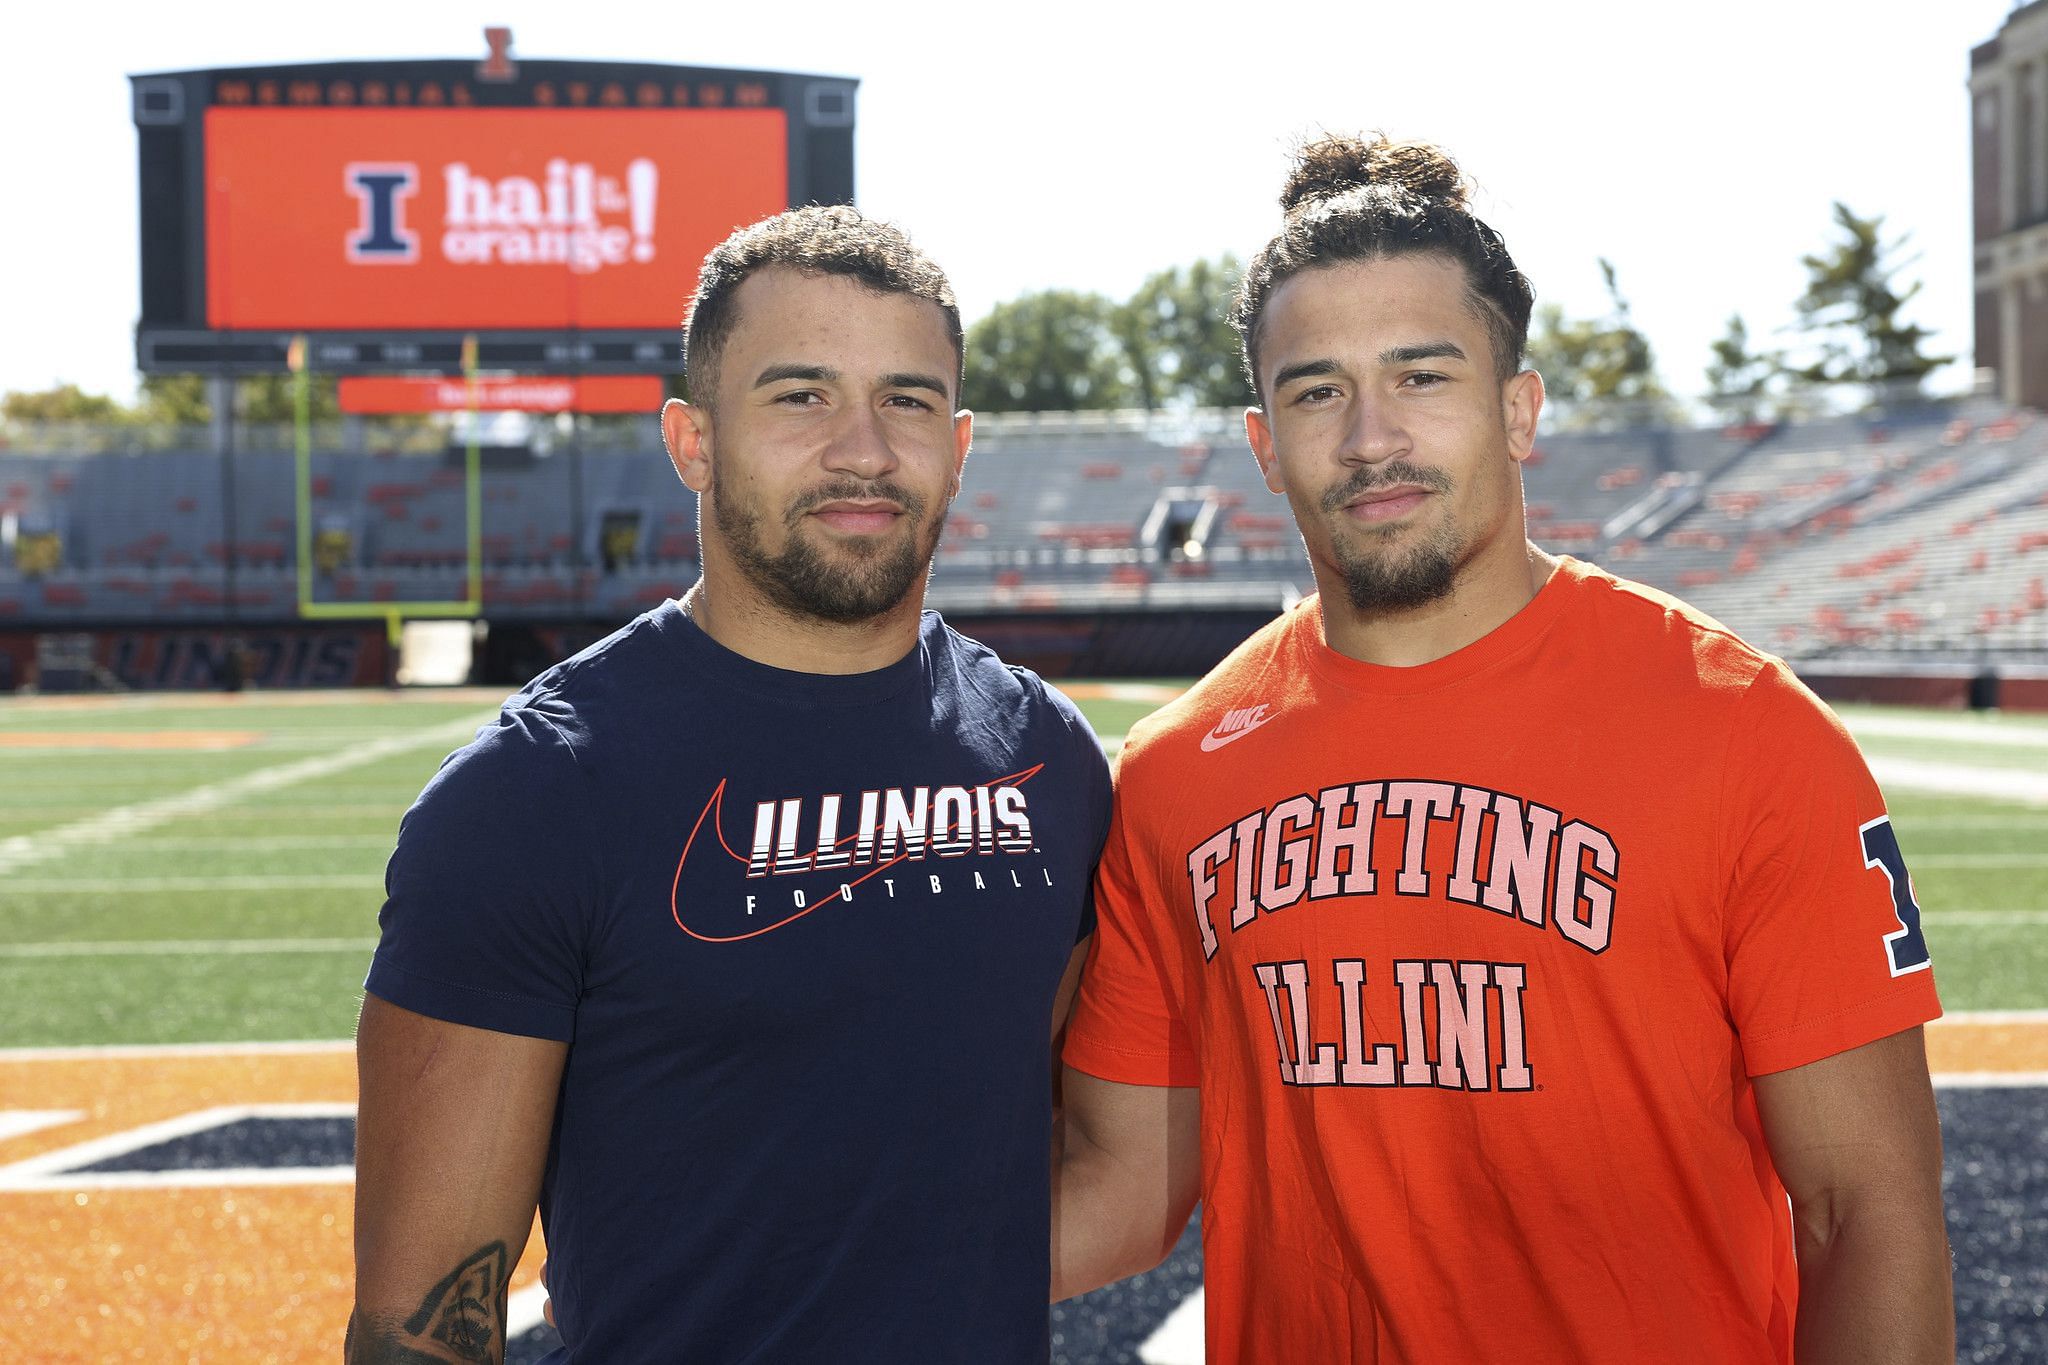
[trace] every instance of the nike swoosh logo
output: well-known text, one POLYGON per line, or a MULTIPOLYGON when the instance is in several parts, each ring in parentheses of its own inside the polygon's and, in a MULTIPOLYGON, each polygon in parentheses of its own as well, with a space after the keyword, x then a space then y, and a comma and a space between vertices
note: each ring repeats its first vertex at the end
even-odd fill
POLYGON ((1257 720, 1227 734, 1220 735, 1213 731, 1203 737, 1199 744, 1202 752, 1213 752, 1252 733, 1265 724, 1274 719, 1277 713, 1270 713, 1257 720))
MULTIPOLYGON (((671 889, 671 913, 678 928, 691 937, 705 943, 729 943, 754 938, 785 926, 843 898, 841 887, 855 888, 909 859, 905 852, 853 876, 828 881, 831 893, 821 898, 806 898, 807 904, 780 919, 738 934, 718 935, 698 931, 684 920, 680 891, 685 869, 701 837, 707 846, 697 863, 702 867, 706 857, 716 858, 708 846, 714 842, 724 855, 744 870, 750 864, 747 856, 733 849, 722 828, 723 801, 729 779, 720 780, 694 823, 678 861, 671 889)), ((988 787, 1020 786, 1043 769, 1043 762, 1025 770, 976 785, 988 787)), ((857 831, 841 837, 836 844, 847 844, 858 837, 857 831)))

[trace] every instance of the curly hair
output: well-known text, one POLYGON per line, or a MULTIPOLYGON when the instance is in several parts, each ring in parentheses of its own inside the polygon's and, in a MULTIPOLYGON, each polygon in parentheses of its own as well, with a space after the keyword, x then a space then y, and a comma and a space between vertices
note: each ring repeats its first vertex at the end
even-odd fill
POLYGON ((848 277, 879 294, 903 293, 936 304, 943 312, 956 357, 956 398, 964 376, 964 338, 957 301, 945 273, 895 225, 869 218, 847 205, 811 206, 790 210, 739 229, 707 254, 684 327, 683 354, 684 377, 693 401, 708 405, 715 393, 718 358, 737 321, 736 293, 747 278, 764 268, 782 265, 811 275, 848 277))
POLYGON ((1280 200, 1285 216, 1282 230, 1247 264, 1234 301, 1232 322, 1240 337, 1246 374, 1256 393, 1260 390, 1257 364, 1262 313, 1278 285, 1299 272, 1320 265, 1432 252, 1460 264, 1466 273, 1469 303, 1488 329, 1498 375, 1504 382, 1521 367, 1534 298, 1532 287, 1513 262, 1501 235, 1471 212, 1469 186, 1453 159, 1434 145, 1370 137, 1326 135, 1299 147, 1280 200))

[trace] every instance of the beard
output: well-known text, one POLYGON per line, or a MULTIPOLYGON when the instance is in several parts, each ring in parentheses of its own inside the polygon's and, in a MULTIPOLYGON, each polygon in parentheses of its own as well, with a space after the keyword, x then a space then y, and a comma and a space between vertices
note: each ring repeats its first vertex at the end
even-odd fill
POLYGON ((762 516, 757 508, 745 505, 721 484, 713 467, 712 516, 742 570, 773 604, 789 614, 838 625, 870 620, 899 606, 923 576, 927 576, 951 499, 946 500, 926 527, 924 499, 890 480, 835 479, 798 497, 782 515, 788 540, 778 553, 765 550, 760 533, 762 516), (804 518, 812 508, 840 499, 887 499, 902 507, 909 535, 851 539, 830 555, 805 531, 804 518))
MULTIPOLYGON (((1421 542, 1403 551, 1392 544, 1406 528, 1361 526, 1367 542, 1363 546, 1342 535, 1332 537, 1331 550, 1354 608, 1362 612, 1410 610, 1439 600, 1451 592, 1465 547, 1449 518, 1442 518, 1424 531, 1421 542)), ((1379 467, 1362 467, 1345 483, 1326 492, 1319 501, 1323 512, 1333 518, 1344 518, 1344 505, 1378 488, 1409 483, 1441 494, 1452 491, 1452 480, 1441 471, 1395 462, 1379 467)))

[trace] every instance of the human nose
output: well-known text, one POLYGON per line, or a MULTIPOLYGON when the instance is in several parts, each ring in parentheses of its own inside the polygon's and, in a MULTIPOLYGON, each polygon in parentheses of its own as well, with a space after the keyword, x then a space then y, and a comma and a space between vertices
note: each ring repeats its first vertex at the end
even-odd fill
POLYGON ((1346 464, 1376 464, 1409 452, 1410 440, 1396 405, 1366 396, 1362 396, 1353 403, 1340 456, 1346 464))
POLYGON ((834 431, 824 453, 824 463, 828 469, 850 473, 865 479, 880 477, 894 470, 900 462, 890 443, 879 412, 864 408, 848 413, 834 431))

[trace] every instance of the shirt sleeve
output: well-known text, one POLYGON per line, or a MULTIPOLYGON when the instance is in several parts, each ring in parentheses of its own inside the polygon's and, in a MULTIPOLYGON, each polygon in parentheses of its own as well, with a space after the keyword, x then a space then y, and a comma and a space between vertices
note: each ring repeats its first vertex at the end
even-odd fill
POLYGON ((1174 985, 1183 963, 1167 918, 1172 904, 1155 883, 1152 864, 1131 851, 1130 801, 1120 796, 1115 803, 1109 834, 1095 877, 1096 932, 1084 968, 1062 1055, 1067 1065, 1101 1079, 1130 1084, 1189 1086, 1197 1084, 1198 1069, 1174 985))
POLYGON ((1732 864, 1724 918, 1730 1006, 1751 1076, 1783 1070, 1826 1058, 1923 1023, 1941 1014, 1913 888, 1878 787, 1842 722, 1781 665, 1772 664, 1755 680, 1743 702, 1749 719, 1730 758, 1724 822, 1732 864))
POLYGON ((379 916, 380 938, 365 985, 367 991, 404 1008, 451 1023, 566 1042, 572 1040, 586 944, 600 894, 598 852, 590 837, 584 783, 567 741, 552 723, 535 711, 509 708, 476 741, 447 760, 406 815, 386 873, 387 898, 379 916))

